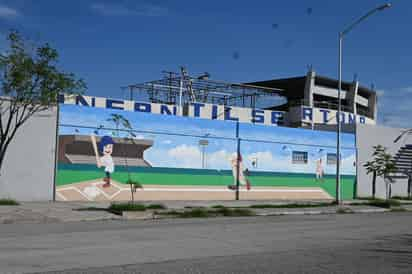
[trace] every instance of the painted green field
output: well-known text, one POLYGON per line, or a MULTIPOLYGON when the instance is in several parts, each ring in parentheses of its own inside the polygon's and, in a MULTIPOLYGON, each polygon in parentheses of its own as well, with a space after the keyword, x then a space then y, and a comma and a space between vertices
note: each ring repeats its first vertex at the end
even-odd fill
MULTIPOLYGON (((144 185, 183 185, 206 186, 225 186, 233 183, 233 178, 230 171, 205 170, 185 169, 149 168, 132 168, 131 173, 132 179, 137 181, 144 185)), ((299 187, 321 187, 332 196, 335 197, 335 180, 334 176, 325 176, 323 182, 319 182, 315 180, 314 175, 308 174, 276 173, 264 172, 251 172, 248 178, 251 182, 252 186, 276 186, 299 187)), ((73 167, 63 166, 58 169, 56 182, 58 186, 84 181, 98 179, 104 177, 104 172, 94 167, 83 167, 79 166, 73 167)), ((352 199, 354 195, 355 180, 354 176, 342 176, 342 195, 343 199, 352 199)), ((112 175, 114 180, 122 183, 126 183, 129 174, 121 168, 112 175)))

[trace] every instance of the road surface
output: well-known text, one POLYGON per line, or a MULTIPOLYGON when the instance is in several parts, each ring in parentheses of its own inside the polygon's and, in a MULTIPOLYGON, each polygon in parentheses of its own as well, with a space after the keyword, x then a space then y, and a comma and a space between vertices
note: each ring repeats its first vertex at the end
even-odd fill
POLYGON ((160 220, 134 222, 116 221, 69 223, 62 224, 0 225, 0 273, 43 273, 49 271, 53 273, 412 273, 412 213, 381 213, 379 214, 357 214, 231 218, 160 220))

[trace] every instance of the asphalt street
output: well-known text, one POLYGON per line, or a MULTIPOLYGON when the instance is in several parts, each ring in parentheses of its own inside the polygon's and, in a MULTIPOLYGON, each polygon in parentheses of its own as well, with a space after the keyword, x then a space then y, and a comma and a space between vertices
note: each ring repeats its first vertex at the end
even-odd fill
POLYGON ((58 224, 0 225, 0 273, 7 273, 103 273, 412 273, 412 213, 353 214, 235 218, 191 219, 172 220, 83 222, 58 224))

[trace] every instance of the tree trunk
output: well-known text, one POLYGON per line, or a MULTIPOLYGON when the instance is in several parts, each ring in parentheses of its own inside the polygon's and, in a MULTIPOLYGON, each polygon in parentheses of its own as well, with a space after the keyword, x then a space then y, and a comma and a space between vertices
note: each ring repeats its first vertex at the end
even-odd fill
POLYGON ((373 199, 375 199, 376 191, 376 172, 373 172, 373 176, 372 187, 372 195, 373 199))

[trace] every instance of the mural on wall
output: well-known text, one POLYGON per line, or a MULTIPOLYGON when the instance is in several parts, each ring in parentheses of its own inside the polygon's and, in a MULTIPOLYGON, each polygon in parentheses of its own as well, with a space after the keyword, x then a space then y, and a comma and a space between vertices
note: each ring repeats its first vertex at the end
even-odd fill
MULTIPOLYGON (((331 132, 323 132, 299 129, 239 123, 232 121, 220 121, 136 112, 60 104, 58 168, 56 182, 56 198, 60 200, 88 200, 92 201, 129 200, 131 193, 127 183, 131 178, 144 186, 135 193, 136 199, 146 200, 213 199, 217 200, 234 199, 234 186, 237 177, 241 186, 241 198, 250 199, 267 199, 282 198, 286 199, 333 198, 334 192, 334 175, 336 168, 335 134, 331 132), (239 159, 237 153, 238 147, 239 135, 239 159)), ((343 197, 351 198, 353 194, 355 167, 355 151, 354 136, 350 134, 342 134, 342 165, 343 197)))

